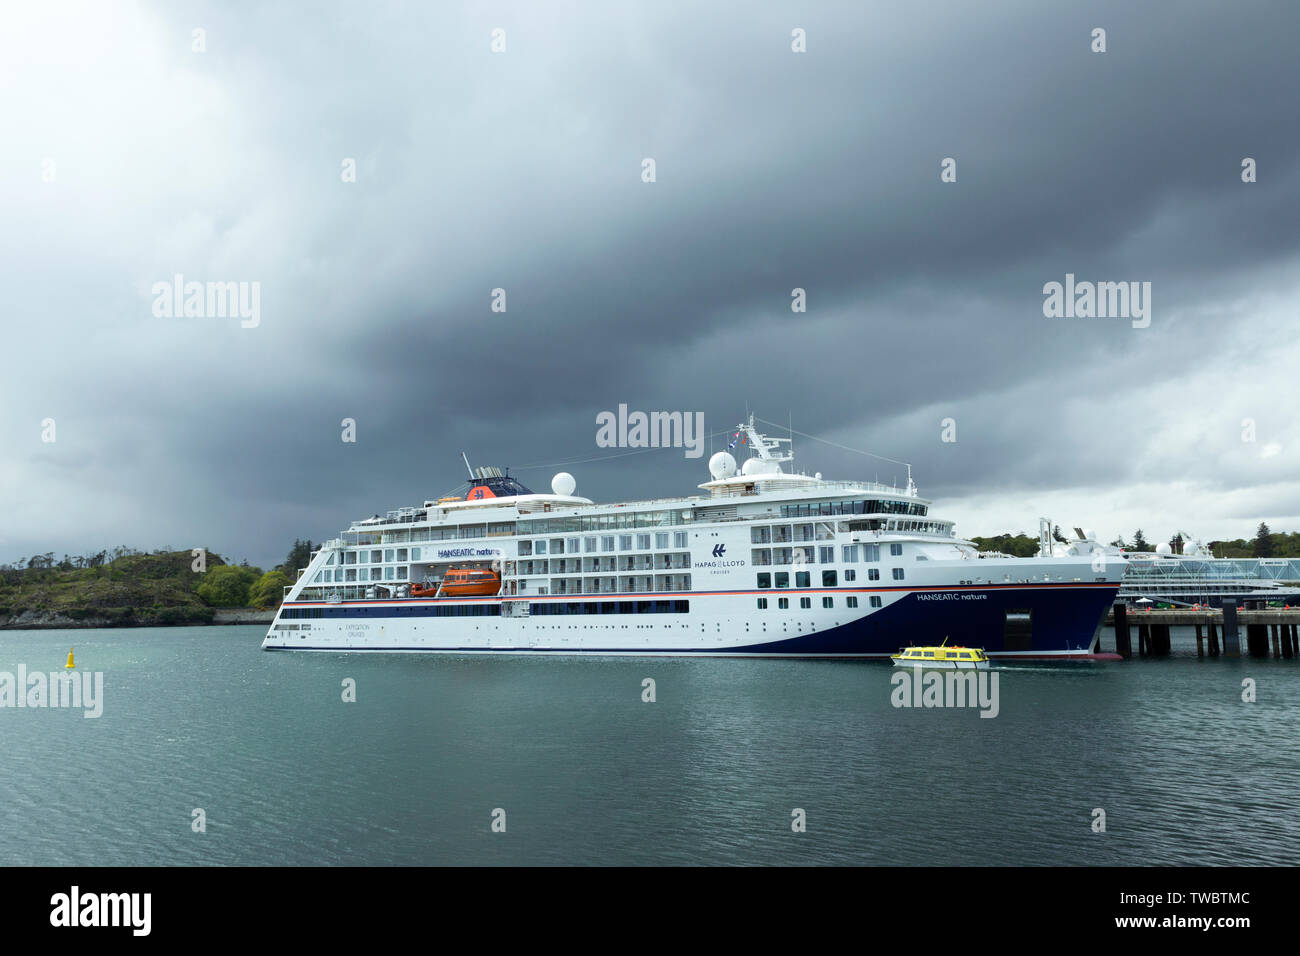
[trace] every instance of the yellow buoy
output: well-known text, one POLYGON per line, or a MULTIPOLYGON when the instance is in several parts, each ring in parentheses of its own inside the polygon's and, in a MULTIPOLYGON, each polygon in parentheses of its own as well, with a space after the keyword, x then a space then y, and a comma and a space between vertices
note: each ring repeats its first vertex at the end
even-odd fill
POLYGON ((70 648, 65 669, 71 669, 75 668, 74 657, 72 648, 70 648))

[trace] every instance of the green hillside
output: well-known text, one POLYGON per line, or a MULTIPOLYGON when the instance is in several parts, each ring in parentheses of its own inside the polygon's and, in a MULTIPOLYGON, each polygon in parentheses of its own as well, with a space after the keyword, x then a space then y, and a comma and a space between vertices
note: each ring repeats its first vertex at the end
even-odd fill
MULTIPOLYGON (((230 564, 213 552, 207 552, 204 570, 195 570, 192 551, 162 551, 150 554, 118 548, 111 559, 107 553, 55 562, 49 553, 0 567, 0 627, 147 626, 211 623, 218 608, 276 608, 289 578, 281 568, 264 573, 259 568, 230 564)), ((291 552, 291 561, 301 557, 291 552)))

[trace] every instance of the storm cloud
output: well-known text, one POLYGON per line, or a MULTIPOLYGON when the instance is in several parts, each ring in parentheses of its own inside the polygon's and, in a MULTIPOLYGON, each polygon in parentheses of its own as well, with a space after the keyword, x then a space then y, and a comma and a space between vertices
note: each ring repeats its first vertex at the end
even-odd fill
POLYGON ((911 462, 919 488, 966 535, 1033 529, 1040 513, 1110 538, 1140 525, 1154 541, 1180 530, 1206 538, 1247 536, 1258 522, 1300 528, 1300 436, 1293 411, 1300 293, 1300 130, 1294 120, 1300 7, 1280 3, 906 4, 890 11, 856 4, 584 3, 234 5, 53 3, 6 9, 0 39, 0 286, 4 292, 0 562, 36 552, 203 546, 268 566, 298 537, 329 538, 350 520, 445 493, 463 479, 462 449, 475 464, 515 465, 522 481, 543 490, 564 461, 584 495, 605 500, 691 493, 707 472, 678 448, 598 459, 596 415, 618 407, 703 413, 713 434, 754 413, 795 429, 796 466, 834 476, 906 481, 903 469, 797 433, 911 462), (1077 279, 1152 283, 1151 326, 1135 329, 1126 319, 1045 318, 1043 286, 1077 279), (260 283, 260 321, 154 315, 152 287, 179 274, 187 280, 260 283), (943 159, 956 159, 956 182, 940 181, 943 159), (339 440, 345 418, 356 420, 357 442, 339 440), (806 290, 807 312, 791 311, 793 289, 806 290), (807 52, 791 52, 794 29, 806 31, 807 52), (493 289, 505 289, 507 311, 491 311, 493 289), (1106 29, 1106 52, 1092 52, 1094 28, 1106 29), (1256 161, 1257 182, 1242 182, 1244 158, 1256 161))

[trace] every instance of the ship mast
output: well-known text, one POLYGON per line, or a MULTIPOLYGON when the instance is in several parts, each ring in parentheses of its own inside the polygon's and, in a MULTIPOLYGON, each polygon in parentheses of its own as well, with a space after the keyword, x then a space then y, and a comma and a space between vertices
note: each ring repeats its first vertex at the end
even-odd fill
POLYGON ((792 444, 792 438, 770 438, 757 432, 754 425, 754 417, 751 412, 747 423, 741 423, 736 429, 744 432, 753 451, 758 459, 776 464, 779 472, 781 463, 793 461, 792 448, 781 454, 780 443, 792 444))

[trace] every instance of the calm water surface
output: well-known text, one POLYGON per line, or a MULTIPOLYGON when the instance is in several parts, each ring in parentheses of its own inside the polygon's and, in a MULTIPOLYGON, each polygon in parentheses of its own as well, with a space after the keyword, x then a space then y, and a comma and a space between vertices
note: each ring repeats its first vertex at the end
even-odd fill
POLYGON ((104 672, 104 716, 85 720, 80 711, 0 709, 0 862, 12 865, 285 864, 1294 864, 1300 861, 1300 746, 1300 661, 1197 660, 1189 634, 1174 631, 1175 658, 1110 664, 1024 665, 999 669, 999 716, 981 720, 976 710, 894 708, 888 664, 854 662, 473 657, 265 653, 260 650, 261 627, 0 632, 0 671, 59 670, 73 645, 79 670, 104 672), (792 809, 806 811, 807 833, 791 832, 792 809), (207 833, 191 832, 193 809, 206 811, 207 833), (506 810, 506 833, 491 832, 493 809, 506 810), (1255 679, 1257 702, 1242 702, 1242 679, 1255 679), (641 702, 645 677, 656 680, 657 702, 641 702), (356 680, 356 703, 341 701, 343 679, 356 680), (1092 810, 1107 814, 1107 833, 1092 833, 1092 810))

